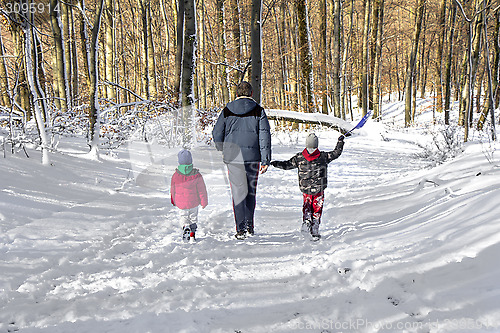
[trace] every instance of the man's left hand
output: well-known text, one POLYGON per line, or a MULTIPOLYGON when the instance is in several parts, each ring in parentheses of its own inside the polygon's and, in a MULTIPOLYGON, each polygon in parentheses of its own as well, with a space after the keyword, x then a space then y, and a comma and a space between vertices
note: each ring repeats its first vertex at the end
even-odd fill
POLYGON ((269 166, 267 165, 261 165, 260 168, 260 173, 263 174, 266 172, 269 166))

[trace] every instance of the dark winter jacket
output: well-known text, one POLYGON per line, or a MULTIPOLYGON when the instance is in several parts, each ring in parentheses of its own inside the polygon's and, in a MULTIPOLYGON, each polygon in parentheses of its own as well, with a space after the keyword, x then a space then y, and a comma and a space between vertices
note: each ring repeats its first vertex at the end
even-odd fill
POLYGON ((196 207, 200 205, 203 207, 207 206, 208 202, 208 198, 205 184, 202 176, 197 169, 192 169, 192 171, 186 175, 177 170, 173 175, 171 181, 171 203, 181 209, 188 209, 196 207))
POLYGON ((269 165, 271 158, 271 139, 269 123, 264 109, 251 98, 247 97, 240 97, 226 105, 226 106, 220 114, 212 133, 217 150, 222 151, 224 163, 236 163, 259 162, 263 165, 269 165))
POLYGON ((299 188, 304 193, 313 195, 324 191, 327 186, 327 167, 330 162, 340 156, 342 152, 344 143, 343 140, 339 140, 334 150, 329 152, 322 152, 317 149, 310 155, 306 148, 300 153, 297 154, 287 161, 273 161, 271 165, 286 170, 298 168, 299 188))

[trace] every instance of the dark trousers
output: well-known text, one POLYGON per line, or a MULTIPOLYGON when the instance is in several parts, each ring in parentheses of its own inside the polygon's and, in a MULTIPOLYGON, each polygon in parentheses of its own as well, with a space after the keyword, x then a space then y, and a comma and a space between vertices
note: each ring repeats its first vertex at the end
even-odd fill
POLYGON ((227 164, 230 185, 232 194, 234 214, 237 232, 244 231, 254 228, 254 215, 256 203, 256 191, 260 165, 259 161, 241 164, 233 163, 227 164))

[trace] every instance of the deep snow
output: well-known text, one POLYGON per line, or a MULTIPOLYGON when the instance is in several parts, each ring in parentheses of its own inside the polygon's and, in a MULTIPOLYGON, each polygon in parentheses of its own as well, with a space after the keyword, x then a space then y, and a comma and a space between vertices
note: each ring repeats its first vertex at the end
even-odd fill
MULTIPOLYGON (((243 241, 235 240, 229 189, 220 155, 212 147, 200 146, 193 150, 194 163, 203 173, 209 194, 209 206, 200 212, 196 244, 183 244, 176 208, 171 206, 169 198, 169 179, 176 166, 176 149, 169 149, 153 143, 132 142, 97 161, 88 158, 84 141, 62 139, 57 152, 50 155, 53 166, 41 166, 38 152, 30 150, 30 159, 19 153, 0 160, 0 332, 352 332, 465 332, 500 331, 500 269, 497 261, 500 248, 500 165, 497 154, 498 145, 477 134, 457 157, 433 168, 422 147, 431 145, 429 112, 418 116, 419 125, 409 130, 402 129, 401 104, 386 105, 383 124, 371 121, 346 141, 343 155, 330 164, 320 242, 312 242, 300 235, 301 199, 295 170, 287 171, 272 168, 259 178, 255 236, 243 241)), ((287 159, 302 149, 307 130, 300 133, 273 133, 273 159, 287 159)), ((317 130, 321 150, 334 149, 339 133, 330 130, 317 130)))

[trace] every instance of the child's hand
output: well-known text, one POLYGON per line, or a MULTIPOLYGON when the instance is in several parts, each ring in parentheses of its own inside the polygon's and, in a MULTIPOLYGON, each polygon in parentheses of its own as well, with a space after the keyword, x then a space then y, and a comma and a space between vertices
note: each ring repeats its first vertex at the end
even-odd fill
POLYGON ((201 207, 203 208, 201 209, 204 209, 208 206, 206 205, 201 207))
POLYGON ((346 136, 342 135, 338 138, 338 141, 344 141, 345 137, 346 136))
POLYGON ((274 167, 276 167, 278 163, 277 161, 272 161, 270 164, 274 167))

